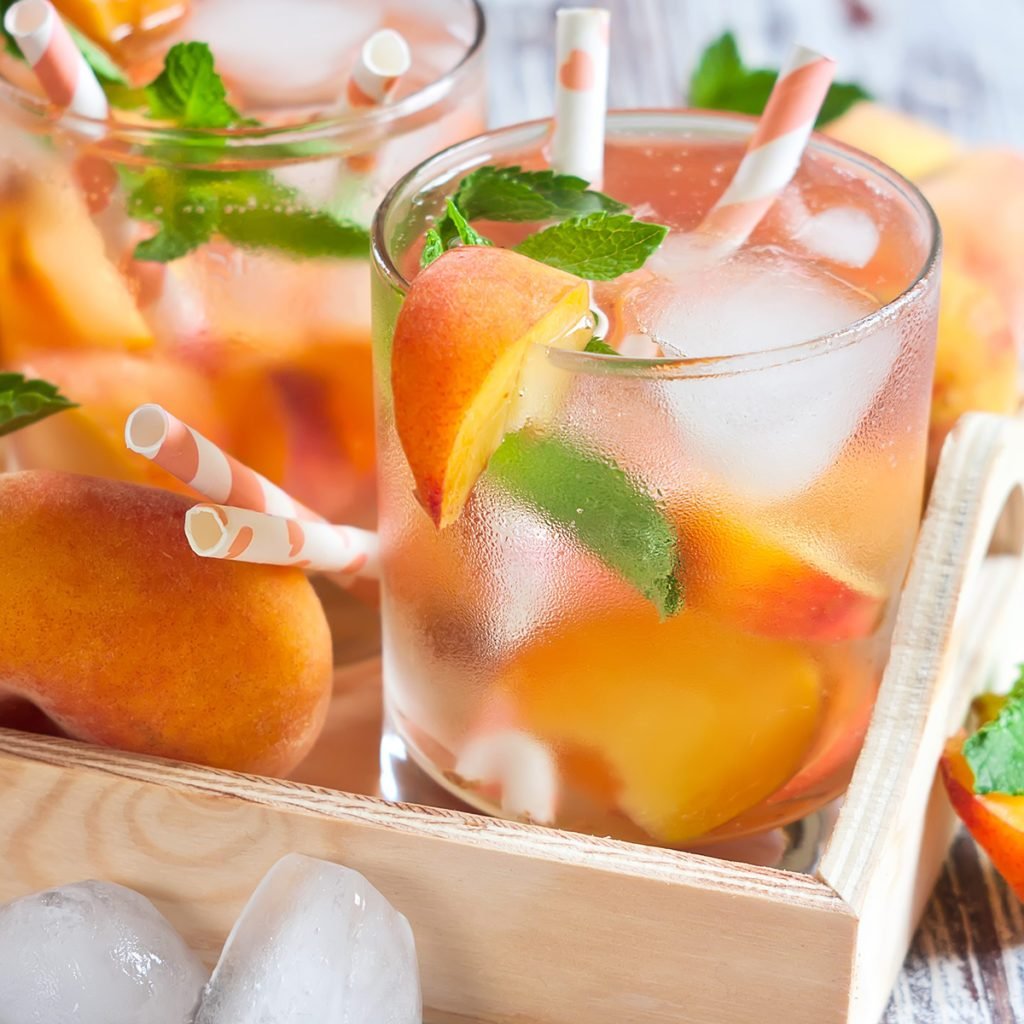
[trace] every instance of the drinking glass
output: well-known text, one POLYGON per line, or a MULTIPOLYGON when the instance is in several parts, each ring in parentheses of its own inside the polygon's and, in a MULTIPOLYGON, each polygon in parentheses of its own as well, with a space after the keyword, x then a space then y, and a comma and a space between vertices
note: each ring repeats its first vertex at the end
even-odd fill
MULTIPOLYGON (((421 239, 463 176, 483 164, 545 168, 549 122, 522 123, 455 146, 412 170, 385 198, 374 224, 374 349, 378 435, 387 796, 406 796, 394 767, 405 758, 451 794, 480 811, 651 844, 685 848, 775 828, 820 808, 844 791, 860 748, 887 656, 893 620, 921 514, 938 293, 939 239, 934 215, 914 185, 863 153, 815 136, 793 181, 738 252, 710 263, 694 256, 692 233, 734 172, 754 123, 744 117, 681 111, 624 111, 609 115, 603 191, 671 232, 643 269, 593 288, 619 355, 545 348, 551 404, 541 425, 505 437, 456 522, 439 531, 421 506, 394 423, 390 351, 396 318, 417 268, 421 239), (679 539, 672 602, 643 594, 627 564, 608 555, 611 496, 592 485, 610 472, 679 539), (545 508, 525 499, 530 467, 545 461, 561 492, 545 508)), ((502 245, 522 238, 521 224, 483 223, 476 227, 502 245)))

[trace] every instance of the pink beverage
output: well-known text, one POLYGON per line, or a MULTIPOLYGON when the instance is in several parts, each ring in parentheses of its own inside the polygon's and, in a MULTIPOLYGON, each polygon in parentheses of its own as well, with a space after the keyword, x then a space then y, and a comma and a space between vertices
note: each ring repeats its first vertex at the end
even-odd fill
POLYGON ((68 2, 57 4, 68 22, 110 51, 130 83, 107 89, 113 120, 104 128, 54 114, 27 65, 7 53, 0 58, 0 366, 55 382, 81 408, 21 432, 9 445, 10 466, 55 468, 178 487, 165 472, 124 450, 125 417, 138 403, 157 402, 325 516, 370 527, 375 521, 368 229, 373 210, 390 184, 424 157, 483 128, 482 14, 474 0, 356 2, 236 0, 68 2), (172 46, 192 40, 208 44, 235 118, 227 128, 182 128, 181 117, 151 108, 142 87, 156 79, 172 46), (396 30, 406 42, 411 62, 376 105, 350 86, 364 43, 383 29, 396 30), (135 258, 140 243, 152 246, 170 244, 155 257, 135 258))
MULTIPOLYGON (((413 472, 434 432, 395 431, 416 388, 391 351, 396 316, 418 271, 419 241, 465 173, 484 164, 545 169, 547 124, 521 125, 474 140, 429 161, 396 186, 379 211, 376 228, 375 339, 378 368, 386 703, 396 738, 416 766, 461 799, 488 812, 649 843, 683 847, 774 828, 819 808, 843 791, 858 753, 886 659, 893 618, 921 512, 937 300, 937 235, 932 214, 913 186, 864 155, 815 139, 795 179, 746 243, 728 258, 711 260, 692 234, 737 167, 751 123, 746 119, 679 112, 620 112, 610 116, 602 190, 643 219, 669 226, 669 235, 642 269, 594 286, 593 301, 609 321, 602 335, 617 354, 566 350, 555 339, 535 357, 546 369, 513 399, 533 406, 521 429, 509 427, 456 519, 439 531, 415 498, 425 485, 413 472), (668 535, 679 548, 670 578, 653 581, 637 566, 668 535), (643 551, 608 527, 627 500, 628 529, 653 541, 643 551)), ((513 246, 539 225, 476 221, 474 227, 501 246, 513 246)), ((479 262, 481 296, 499 286, 479 262)), ((431 266, 421 284, 443 279, 431 266)), ((450 373, 461 373, 455 348, 450 373)))

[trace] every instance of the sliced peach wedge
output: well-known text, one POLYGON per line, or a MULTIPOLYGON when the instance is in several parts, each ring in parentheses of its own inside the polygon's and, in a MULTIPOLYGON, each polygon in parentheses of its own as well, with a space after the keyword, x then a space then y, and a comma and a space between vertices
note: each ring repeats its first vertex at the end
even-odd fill
POLYGON ((474 485, 506 433, 522 425, 526 404, 535 414, 539 403, 558 401, 551 391, 550 369, 542 346, 581 350, 593 336, 588 282, 504 248, 465 245, 446 252, 415 278, 399 314, 393 340, 391 374, 396 429, 416 483, 418 498, 437 526, 444 529, 458 518, 474 485))

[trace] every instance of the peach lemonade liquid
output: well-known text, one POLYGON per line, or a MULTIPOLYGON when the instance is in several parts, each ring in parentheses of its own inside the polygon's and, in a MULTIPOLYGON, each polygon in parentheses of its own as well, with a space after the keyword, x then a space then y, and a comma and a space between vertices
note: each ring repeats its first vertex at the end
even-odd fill
POLYGON ((921 510, 935 325, 937 259, 933 218, 914 188, 854 151, 814 141, 794 181, 739 250, 714 255, 696 228, 735 170, 750 126, 744 119, 667 112, 612 114, 601 194, 544 173, 546 124, 521 125, 459 146, 418 168, 391 192, 376 220, 375 316, 384 580, 385 684, 389 720, 412 762, 463 800, 486 812, 674 847, 771 828, 800 817, 842 793, 858 754, 886 658, 894 614, 921 510))
POLYGON ((103 126, 61 112, 43 99, 36 77, 11 43, 0 61, 0 368, 46 378, 79 404, 78 409, 23 431, 9 443, 10 465, 22 468, 55 468, 177 487, 171 477, 127 452, 122 439, 126 415, 141 402, 156 402, 326 516, 371 527, 375 519, 368 224, 386 187, 426 155, 483 128, 481 16, 473 0, 322 3, 317 0, 153 0, 132 4, 103 0, 56 0, 96 69, 111 111, 103 126), (408 67, 378 106, 349 88, 363 45, 383 29, 398 30, 408 47, 408 67))

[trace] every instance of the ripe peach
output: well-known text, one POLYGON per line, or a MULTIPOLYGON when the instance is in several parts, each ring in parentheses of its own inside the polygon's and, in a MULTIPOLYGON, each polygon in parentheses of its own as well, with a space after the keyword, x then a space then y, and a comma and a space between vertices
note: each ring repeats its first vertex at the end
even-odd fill
POLYGON ((948 741, 941 760, 941 774, 952 805, 978 844, 987 852, 993 863, 1020 899, 1024 900, 1024 797, 999 794, 975 795, 973 773, 961 751, 965 737, 961 733, 948 741))
POLYGON ((0 598, 6 618, 0 636, 0 691, 30 700, 71 737, 125 749, 249 772, 283 774, 294 768, 311 747, 323 723, 331 682, 331 642, 323 610, 310 584, 301 571, 195 558, 183 536, 182 521, 189 500, 165 491, 70 474, 39 471, 0 475, 0 598))
POLYGON ((589 286, 582 280, 508 250, 494 247, 464 246, 448 251, 417 276, 398 315, 390 361, 395 423, 422 504, 437 526, 446 527, 458 517, 474 484, 524 403, 550 400, 545 351, 542 365, 532 358, 537 345, 553 344, 580 349, 593 333, 585 324, 590 302, 589 286))

